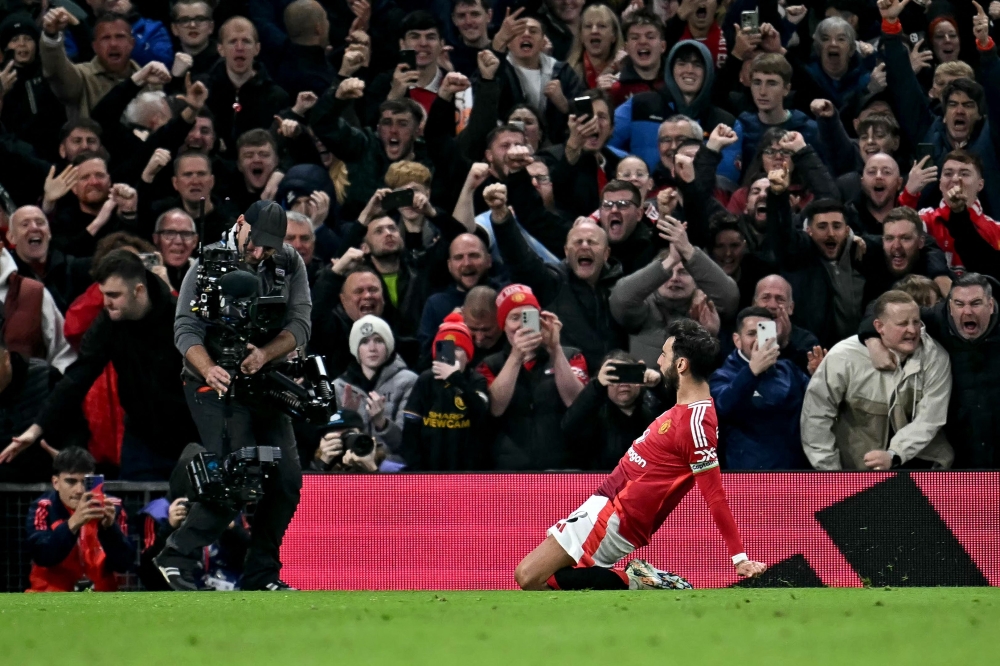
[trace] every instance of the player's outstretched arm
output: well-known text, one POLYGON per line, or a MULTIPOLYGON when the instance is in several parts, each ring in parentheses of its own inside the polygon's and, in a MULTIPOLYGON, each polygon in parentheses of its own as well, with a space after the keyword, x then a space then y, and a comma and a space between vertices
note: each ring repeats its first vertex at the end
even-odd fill
POLYGON ((722 535, 729 551, 730 556, 738 574, 745 577, 756 577, 765 571, 767 567, 763 563, 750 560, 745 552, 734 517, 727 502, 719 468, 717 465, 695 474, 696 482, 708 506, 714 522, 722 535))

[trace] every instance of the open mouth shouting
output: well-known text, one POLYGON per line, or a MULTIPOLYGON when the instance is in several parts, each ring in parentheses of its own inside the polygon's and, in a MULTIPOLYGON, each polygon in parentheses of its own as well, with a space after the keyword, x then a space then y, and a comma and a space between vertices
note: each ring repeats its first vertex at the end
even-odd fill
POLYGON ((830 259, 836 258, 839 248, 839 244, 837 240, 833 238, 828 238, 822 242, 822 248, 825 255, 830 259))
POLYGON ((889 257, 891 270, 895 273, 900 274, 906 271, 909 265, 909 260, 905 253, 901 248, 890 251, 889 257))
POLYGON ((534 40, 529 37, 524 37, 518 42, 517 47, 519 55, 526 57, 532 55, 535 45, 534 40))
POLYGON ((703 6, 696 9, 695 13, 695 17, 700 21, 705 21, 708 17, 708 12, 707 7, 703 6))
POLYGON ((960 326, 962 333, 969 337, 976 337, 982 332, 980 324, 975 315, 970 314, 961 316, 960 326))

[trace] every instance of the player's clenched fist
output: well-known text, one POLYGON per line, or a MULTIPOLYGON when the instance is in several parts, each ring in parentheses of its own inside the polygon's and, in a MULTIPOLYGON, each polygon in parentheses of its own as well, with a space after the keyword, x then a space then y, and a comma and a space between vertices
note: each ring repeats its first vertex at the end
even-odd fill
POLYGON ((527 146, 512 146, 505 155, 505 164, 509 172, 514 172, 522 170, 534 161, 531 153, 531 149, 527 146))
POLYGON ((751 578, 759 576, 766 571, 767 567, 764 563, 750 560, 745 560, 736 565, 736 572, 741 576, 751 578))

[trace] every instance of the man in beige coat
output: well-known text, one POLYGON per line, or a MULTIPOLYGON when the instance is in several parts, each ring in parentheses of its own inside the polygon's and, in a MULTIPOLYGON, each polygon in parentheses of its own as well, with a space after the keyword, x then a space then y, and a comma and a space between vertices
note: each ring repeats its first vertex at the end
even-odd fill
POLYGON ((134 44, 130 25, 123 15, 109 13, 98 16, 93 29, 93 45, 95 56, 89 63, 73 64, 66 55, 63 31, 76 20, 66 9, 56 8, 48 11, 43 18, 43 35, 40 41, 40 54, 44 76, 56 96, 67 108, 67 114, 71 120, 82 117, 87 117, 103 96, 116 85, 139 70, 138 64, 130 58, 134 44))
POLYGON ((937 469, 950 468, 954 455, 942 429, 946 421, 952 384, 950 361, 947 352, 924 331, 918 305, 907 293, 894 290, 882 294, 875 303, 875 327, 884 345, 897 359, 896 369, 884 371, 875 369, 865 346, 854 336, 837 343, 828 353, 809 383, 804 400, 800 421, 803 447, 809 461, 816 470, 889 470, 917 458, 937 469))

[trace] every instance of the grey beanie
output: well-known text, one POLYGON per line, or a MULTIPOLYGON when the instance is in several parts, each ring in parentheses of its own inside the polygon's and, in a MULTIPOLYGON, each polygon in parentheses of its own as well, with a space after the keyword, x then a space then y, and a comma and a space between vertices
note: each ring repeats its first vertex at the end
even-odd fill
POLYGON ((363 339, 367 338, 375 334, 379 335, 387 346, 387 355, 391 355, 394 350, 394 337, 388 324, 382 319, 374 315, 365 315, 356 321, 352 327, 349 338, 349 346, 352 354, 357 360, 359 347, 363 339))

